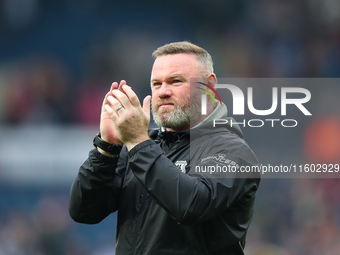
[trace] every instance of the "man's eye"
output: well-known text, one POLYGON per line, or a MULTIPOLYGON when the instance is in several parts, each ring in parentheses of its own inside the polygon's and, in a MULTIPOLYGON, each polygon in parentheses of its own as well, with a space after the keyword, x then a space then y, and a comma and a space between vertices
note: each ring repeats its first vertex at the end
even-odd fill
POLYGON ((183 81, 180 80, 173 80, 173 83, 179 83, 183 81))
POLYGON ((154 88, 156 86, 161 86, 161 83, 159 82, 155 82, 157 83, 153 83, 154 88))

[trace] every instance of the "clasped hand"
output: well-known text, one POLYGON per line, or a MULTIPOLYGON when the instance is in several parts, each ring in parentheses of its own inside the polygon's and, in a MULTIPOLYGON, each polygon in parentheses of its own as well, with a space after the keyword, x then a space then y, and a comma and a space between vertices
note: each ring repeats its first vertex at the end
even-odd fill
POLYGON ((100 128, 102 137, 106 142, 117 144, 125 144, 129 151, 136 145, 144 141, 149 139, 148 131, 150 120, 150 106, 151 96, 146 96, 143 101, 143 105, 142 107, 137 96, 130 86, 129 87, 124 80, 120 82, 118 90, 118 83, 114 82, 109 93, 107 93, 104 99, 102 107, 100 128))

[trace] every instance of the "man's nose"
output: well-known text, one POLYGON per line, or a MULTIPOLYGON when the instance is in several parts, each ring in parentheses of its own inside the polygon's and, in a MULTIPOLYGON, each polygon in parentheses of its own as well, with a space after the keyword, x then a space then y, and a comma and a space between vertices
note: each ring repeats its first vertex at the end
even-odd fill
POLYGON ((172 95, 172 91, 170 85, 166 84, 167 83, 162 83, 161 87, 159 89, 158 94, 159 92, 159 97, 162 98, 171 97, 172 95))

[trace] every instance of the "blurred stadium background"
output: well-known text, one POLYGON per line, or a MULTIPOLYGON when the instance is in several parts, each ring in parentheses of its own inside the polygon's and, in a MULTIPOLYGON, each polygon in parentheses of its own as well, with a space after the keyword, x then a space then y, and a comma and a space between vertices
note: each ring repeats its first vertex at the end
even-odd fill
MULTIPOLYGON (((257 1, 187 0, 157 1, 61 0, 0 0, 0 255, 99 255, 114 254, 115 236, 115 214, 94 226, 75 224, 68 216, 68 192, 80 165, 85 159, 98 128, 101 100, 112 82, 126 79, 141 98, 149 93, 149 80, 152 63, 151 52, 159 46, 172 41, 189 40, 207 49, 214 59, 217 77, 281 77, 336 78, 340 76, 340 2, 336 0, 261 0, 257 1)), ((254 219, 249 231, 246 255, 340 255, 340 179, 308 179, 263 179, 257 198, 254 219)), ((340 163, 340 85, 324 88, 321 84, 312 88, 312 99, 308 106, 314 116, 302 119, 294 132, 285 133, 281 128, 244 129, 246 139, 261 161, 275 163, 340 163)), ((259 85, 257 95, 265 95, 269 90, 259 85)))

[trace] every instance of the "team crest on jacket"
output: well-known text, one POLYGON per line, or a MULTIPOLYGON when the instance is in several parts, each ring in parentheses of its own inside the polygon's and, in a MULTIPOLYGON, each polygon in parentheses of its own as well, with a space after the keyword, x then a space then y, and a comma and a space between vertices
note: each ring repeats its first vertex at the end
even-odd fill
POLYGON ((187 161, 183 160, 181 161, 176 161, 175 165, 178 167, 179 167, 180 170, 184 173, 186 173, 185 167, 187 166, 187 161))

